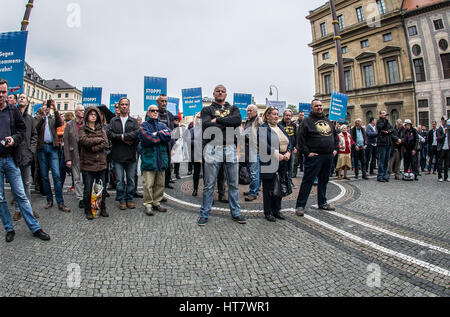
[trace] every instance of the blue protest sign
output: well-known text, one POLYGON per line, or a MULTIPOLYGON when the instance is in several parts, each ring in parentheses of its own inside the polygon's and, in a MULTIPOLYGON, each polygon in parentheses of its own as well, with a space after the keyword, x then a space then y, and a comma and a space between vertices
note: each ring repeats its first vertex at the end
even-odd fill
POLYGON ((241 113, 242 120, 247 120, 248 118, 247 112, 247 108, 252 102, 252 95, 250 94, 243 94, 235 93, 234 96, 234 102, 233 104, 239 108, 241 113))
POLYGON ((174 116, 178 116, 179 110, 179 103, 180 99, 179 98, 175 98, 169 97, 168 98, 167 110, 173 114, 174 116))
POLYGON ((147 112, 150 105, 157 105, 157 100, 160 95, 163 94, 167 95, 167 78, 149 77, 144 77, 144 110, 147 112))
POLYGON ((127 98, 127 94, 110 94, 110 111, 114 113, 115 113, 115 109, 114 108, 116 103, 118 103, 121 98, 127 98))
POLYGON ((37 111, 44 105, 42 104, 34 104, 33 107, 33 116, 36 116, 37 111))
POLYGON ((303 112, 304 114, 304 118, 308 118, 311 112, 311 104, 309 103, 300 103, 299 106, 299 112, 303 112))
POLYGON ((191 89, 183 89, 182 91, 183 107, 183 116, 186 117, 193 116, 202 110, 203 106, 202 95, 202 88, 193 88, 191 89))
POLYGON ((345 122, 347 110, 348 102, 348 95, 343 94, 334 92, 332 95, 331 103, 330 108, 329 119, 330 121, 345 122))
POLYGON ((271 101, 267 100, 266 105, 268 107, 274 107, 278 109, 279 111, 279 116, 283 116, 284 112, 286 109, 287 103, 284 101, 271 101))
POLYGON ((102 88, 100 87, 83 87, 82 96, 82 104, 85 108, 92 107, 97 107, 101 105, 102 93, 102 88))
POLYGON ((5 79, 8 83, 9 93, 15 94, 19 94, 23 93, 23 88, 25 60, 26 46, 28 33, 26 30, 22 32, 14 32, 0 33, 0 78, 5 79))

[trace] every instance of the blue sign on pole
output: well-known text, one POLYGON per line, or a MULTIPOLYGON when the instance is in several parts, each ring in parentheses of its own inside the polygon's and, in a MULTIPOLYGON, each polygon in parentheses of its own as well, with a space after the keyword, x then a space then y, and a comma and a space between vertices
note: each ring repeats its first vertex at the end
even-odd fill
POLYGON ((144 77, 144 109, 146 113, 151 105, 157 105, 157 100, 160 95, 163 94, 167 95, 167 78, 149 77, 144 77))
POLYGON ((115 113, 115 109, 114 108, 116 103, 118 103, 121 98, 127 98, 127 94, 110 94, 110 111, 114 113, 115 113))
POLYGON ((36 116, 37 111, 44 105, 42 104, 36 104, 34 105, 33 106, 33 116, 36 116))
POLYGON ((82 98, 82 104, 85 108, 92 107, 98 107, 101 105, 102 93, 102 88, 100 87, 83 87, 82 98))
POLYGON ((26 47, 28 32, 26 31, 22 31, 20 32, 14 32, 0 33, 0 78, 5 79, 8 83, 8 93, 16 94, 20 94, 24 91, 23 87, 25 60, 26 47))
POLYGON ((175 98, 169 97, 168 98, 167 110, 173 114, 174 116, 178 116, 179 110, 179 103, 180 99, 179 98, 175 98))
POLYGON ((299 106, 299 112, 303 112, 304 114, 304 118, 308 118, 311 112, 311 104, 309 103, 300 103, 299 106))
POLYGON ((193 88, 191 89, 183 89, 182 91, 183 107, 183 115, 184 117, 195 116, 199 111, 200 113, 203 107, 202 94, 202 88, 193 88))
POLYGON ((284 112, 286 109, 287 103, 284 101, 271 101, 267 100, 266 105, 268 107, 274 107, 278 109, 279 111, 279 116, 283 116, 284 112))
POLYGON ((348 102, 348 95, 335 92, 332 95, 330 110, 329 119, 331 121, 341 122, 345 122, 347 110, 348 102))
POLYGON ((247 108, 252 102, 252 95, 250 94, 243 94, 235 93, 234 96, 234 105, 238 107, 240 110, 242 120, 247 120, 248 118, 247 112, 247 108))

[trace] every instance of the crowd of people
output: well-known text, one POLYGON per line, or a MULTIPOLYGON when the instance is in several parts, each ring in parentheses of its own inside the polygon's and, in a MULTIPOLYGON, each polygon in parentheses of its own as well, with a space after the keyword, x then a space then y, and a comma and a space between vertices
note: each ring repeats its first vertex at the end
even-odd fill
POLYGON ((247 107, 248 119, 243 122, 239 108, 226 102, 227 90, 221 84, 214 89, 214 102, 195 116, 193 121, 186 126, 167 109, 168 96, 160 95, 156 105, 150 106, 144 120, 130 116, 130 100, 124 97, 116 104, 114 114, 106 106, 85 108, 80 104, 75 105, 75 113, 59 114, 53 100, 46 101, 34 117, 28 114, 29 104, 26 95, 8 95, 8 82, 0 79, 0 193, 1 219, 7 233, 6 242, 14 240, 13 221, 18 221, 23 217, 33 234, 44 241, 51 237, 41 229, 38 220, 39 214, 31 208, 31 185, 46 198, 45 209, 53 208, 55 198, 59 211, 70 212, 64 201, 64 184, 68 175, 72 179, 70 188, 88 220, 93 220, 91 195, 94 184, 103 184, 100 217, 110 217, 105 204, 110 189, 116 189, 115 199, 120 210, 136 209, 135 198, 142 198, 146 216, 154 216, 156 212, 166 212, 164 193, 166 189, 173 189, 172 170, 176 179, 180 179, 180 163, 188 163, 188 175, 193 175, 193 197, 198 196, 200 178, 203 177, 203 194, 198 225, 203 227, 207 224, 214 201, 216 183, 218 190, 218 201, 229 204, 232 220, 244 225, 247 221, 242 215, 239 200, 239 183, 247 174, 249 191, 244 193, 247 202, 256 200, 262 187, 265 218, 271 222, 285 219, 281 212, 282 198, 291 194, 296 187, 292 180, 303 171, 303 176, 296 205, 296 214, 303 217, 312 187, 318 185, 318 209, 335 210, 327 202, 326 193, 329 177, 336 175, 338 180, 349 179, 348 171, 353 170, 355 178, 368 179, 378 168, 377 181, 388 182, 391 175, 398 179, 417 179, 421 172, 437 174, 439 181, 448 181, 450 121, 443 118, 440 127, 435 121, 430 131, 423 127, 414 128, 410 120, 399 120, 393 128, 383 110, 378 120, 372 118, 365 126, 361 119, 356 120, 353 127, 332 122, 326 117, 320 100, 314 100, 311 105, 311 113, 306 119, 302 111, 294 122, 292 110, 285 110, 282 115, 277 108, 268 107, 262 116, 258 116, 258 109, 254 104, 247 107), (11 217, 3 188, 5 178, 10 184, 14 198, 15 214, 11 217), (138 176, 142 176, 143 194, 137 192, 138 176), (49 177, 50 170, 52 174, 54 195, 49 177), (399 171, 403 160, 403 174, 399 171))

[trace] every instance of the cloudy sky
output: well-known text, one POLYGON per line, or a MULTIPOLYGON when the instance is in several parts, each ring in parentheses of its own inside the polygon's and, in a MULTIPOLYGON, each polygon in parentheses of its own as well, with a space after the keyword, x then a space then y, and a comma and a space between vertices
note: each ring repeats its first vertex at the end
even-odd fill
MULTIPOLYGON (((279 99, 292 104, 311 101, 314 91, 314 79, 312 51, 307 45, 311 40, 310 24, 305 18, 309 11, 324 4, 326 0, 220 0, 139 0, 117 1, 93 0, 36 0, 30 21, 26 61, 45 79, 63 79, 80 89, 85 86, 103 86, 103 103, 108 104, 110 93, 127 93, 131 100, 133 114, 143 113, 143 102, 144 76, 168 77, 168 95, 174 97, 181 97, 181 89, 187 88, 202 87, 204 96, 211 97, 215 85, 221 83, 228 87, 228 101, 232 102, 232 93, 250 93, 254 95, 257 103, 264 103, 269 96, 269 85, 276 85, 279 90, 279 99), (80 24, 77 28, 77 6, 80 10, 80 24)), ((1 32, 19 30, 27 0, 2 0, 3 7, 0 12, 1 32)))

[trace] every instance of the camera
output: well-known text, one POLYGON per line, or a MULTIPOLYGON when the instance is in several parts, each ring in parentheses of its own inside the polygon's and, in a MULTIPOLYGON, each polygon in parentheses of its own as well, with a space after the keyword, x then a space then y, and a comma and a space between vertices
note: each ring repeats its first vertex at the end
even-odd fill
POLYGON ((5 148, 11 141, 9 139, 5 139, 1 141, 0 140, 0 144, 2 144, 5 148))

